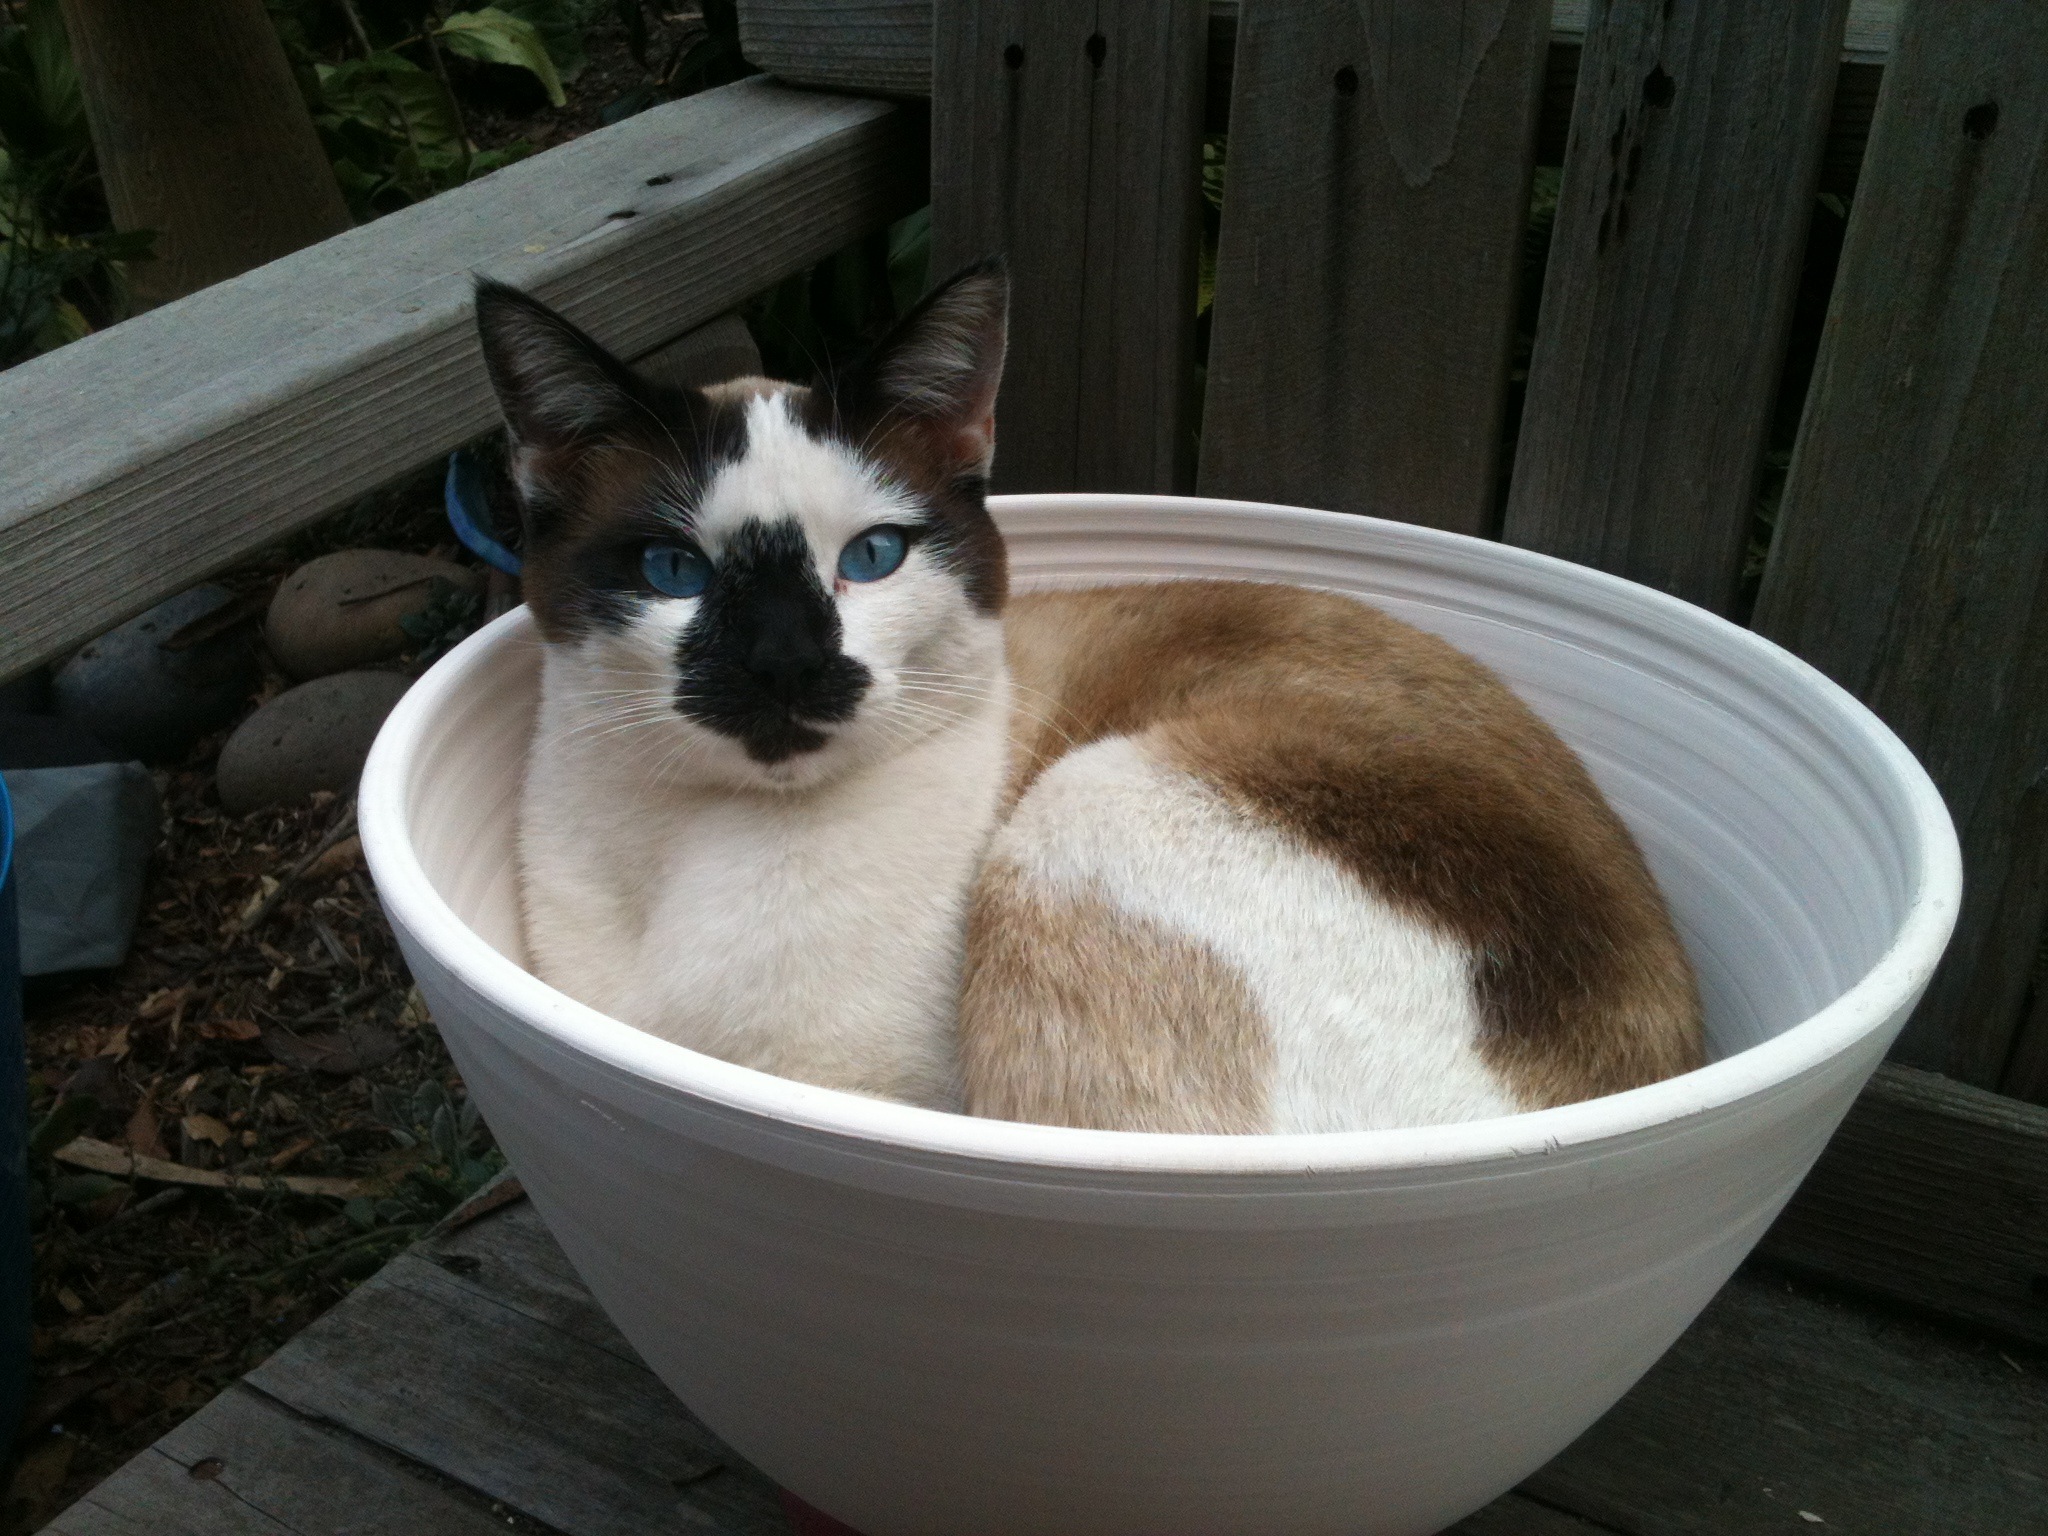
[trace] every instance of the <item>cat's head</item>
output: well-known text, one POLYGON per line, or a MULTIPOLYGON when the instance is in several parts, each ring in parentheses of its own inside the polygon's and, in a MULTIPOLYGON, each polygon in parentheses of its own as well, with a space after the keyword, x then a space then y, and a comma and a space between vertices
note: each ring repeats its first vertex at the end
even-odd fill
POLYGON ((513 480, 523 507, 525 596, 550 647, 550 685, 582 690, 581 713, 652 771, 741 786, 803 787, 884 757, 986 706, 1001 654, 1000 613, 1008 585, 1003 545, 984 503, 994 445, 993 412, 1006 341, 1007 279, 999 263, 969 268, 929 296, 860 364, 806 387, 748 378, 705 389, 670 389, 641 378, 560 315, 508 286, 480 281, 475 302, 486 361, 506 419, 513 480))

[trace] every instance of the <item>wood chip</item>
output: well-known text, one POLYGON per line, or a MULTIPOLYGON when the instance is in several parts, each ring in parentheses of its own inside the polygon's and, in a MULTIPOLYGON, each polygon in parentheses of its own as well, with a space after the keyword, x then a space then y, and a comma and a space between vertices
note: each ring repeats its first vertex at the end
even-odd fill
POLYGON ((223 1039, 239 1041, 257 1040, 262 1034, 261 1028, 252 1020, 237 1018, 224 1020, 212 1020, 201 1025, 199 1033, 202 1038, 216 1040, 223 1039))
POLYGON ((459 1229, 492 1212, 525 1198, 525 1192, 519 1178, 507 1170, 441 1219, 436 1230, 443 1235, 459 1229))
POLYGON ((56 1151, 52 1156, 66 1165, 116 1176, 137 1177, 157 1182, 211 1188, 260 1191, 281 1187, 292 1193, 347 1199, 366 1193, 372 1187, 364 1180, 308 1176, 262 1177, 191 1168, 168 1160, 147 1156, 91 1138, 79 1137, 56 1151))

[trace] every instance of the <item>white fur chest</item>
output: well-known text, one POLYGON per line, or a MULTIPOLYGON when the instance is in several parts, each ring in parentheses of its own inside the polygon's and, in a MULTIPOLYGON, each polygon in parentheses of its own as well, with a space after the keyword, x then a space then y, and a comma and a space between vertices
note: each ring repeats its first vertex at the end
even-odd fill
POLYGON ((955 1103, 954 1034, 964 900, 993 819, 1004 751, 1003 712, 993 708, 833 784, 798 794, 663 785, 631 751, 575 726, 576 696, 547 689, 521 812, 521 854, 529 944, 538 974, 574 997, 653 1034, 737 1063, 830 1086, 944 1107, 955 1103))

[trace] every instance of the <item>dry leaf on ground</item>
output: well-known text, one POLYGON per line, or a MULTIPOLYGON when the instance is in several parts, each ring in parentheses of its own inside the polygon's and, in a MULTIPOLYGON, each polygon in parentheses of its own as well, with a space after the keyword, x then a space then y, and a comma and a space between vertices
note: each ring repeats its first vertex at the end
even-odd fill
POLYGON ((354 1022, 332 1032, 298 1036, 280 1027, 263 1032, 264 1042, 277 1062, 293 1068, 342 1075, 358 1073, 382 1064, 397 1054, 400 1042, 390 1030, 369 1022, 354 1022))

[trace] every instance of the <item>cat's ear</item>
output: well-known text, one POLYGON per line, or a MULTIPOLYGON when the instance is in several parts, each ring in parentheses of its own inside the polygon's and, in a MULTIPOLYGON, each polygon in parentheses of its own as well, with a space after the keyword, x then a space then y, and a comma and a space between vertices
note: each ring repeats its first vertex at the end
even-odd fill
POLYGON ((949 474, 987 476, 995 445, 995 405, 1006 350, 1009 283, 1004 263, 997 257, 971 266, 941 285, 910 312, 843 384, 842 398, 856 413, 869 416, 886 426, 907 425, 914 429, 926 451, 938 455, 949 474))
POLYGON ((640 385, 633 372, 567 319, 522 291, 487 279, 478 279, 475 296, 476 317, 487 369, 511 435, 515 470, 522 479, 547 470, 626 425, 641 408, 640 385))

